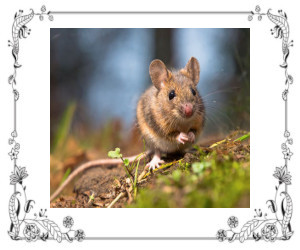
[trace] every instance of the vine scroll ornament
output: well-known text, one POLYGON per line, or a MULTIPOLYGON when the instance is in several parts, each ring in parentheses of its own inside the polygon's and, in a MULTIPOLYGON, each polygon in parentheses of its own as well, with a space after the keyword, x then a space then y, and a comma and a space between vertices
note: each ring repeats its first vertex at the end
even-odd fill
POLYGON ((275 171, 273 175, 278 181, 278 185, 275 186, 275 198, 266 202, 272 214, 272 218, 267 218, 268 214, 266 212, 263 216, 261 209, 255 211, 254 218, 245 223, 240 230, 236 230, 238 223, 238 217, 233 216, 228 219, 228 226, 231 228, 227 230, 220 229, 217 233, 216 237, 220 241, 228 240, 230 243, 237 239, 242 242, 252 237, 255 241, 263 240, 273 242, 279 239, 284 240, 288 240, 292 237, 293 233, 291 226, 291 221, 293 210, 293 205, 291 197, 288 192, 287 188, 291 183, 291 176, 288 170, 288 164, 293 154, 290 149, 290 145, 294 144, 288 129, 288 111, 287 107, 289 90, 290 86, 293 82, 293 77, 288 72, 288 65, 287 61, 290 51, 290 47, 293 46, 293 41, 289 41, 289 26, 286 13, 281 10, 278 11, 278 15, 272 14, 270 9, 265 13, 261 13, 260 7, 256 6, 255 11, 248 16, 248 20, 251 22, 256 15, 260 22, 265 14, 275 26, 271 31, 271 34, 276 38, 282 39, 282 43, 283 63, 279 66, 285 70, 285 88, 282 94, 282 98, 285 104, 285 127, 284 136, 285 140, 281 146, 284 160, 284 164, 280 167, 276 167, 275 171))
POLYGON ((53 17, 50 12, 46 12, 46 7, 42 5, 40 13, 36 13, 31 9, 29 14, 24 15, 22 10, 15 14, 12 29, 12 41, 8 41, 11 48, 12 46, 12 54, 14 59, 13 74, 9 76, 8 83, 12 86, 12 90, 14 101, 14 128, 8 141, 9 145, 11 145, 11 149, 9 153, 10 158, 13 163, 13 171, 10 177, 10 184, 14 186, 14 191, 9 200, 9 215, 11 223, 8 233, 12 240, 17 240, 24 239, 27 241, 35 241, 39 239, 45 241, 50 237, 59 242, 65 239, 70 242, 75 241, 73 240, 81 241, 85 238, 85 234, 83 230, 73 230, 74 221, 72 217, 66 216, 63 220, 63 225, 66 229, 63 233, 59 226, 53 221, 49 219, 46 214, 47 210, 43 209, 33 214, 31 218, 28 217, 33 208, 34 200, 27 199, 26 191, 26 187, 23 183, 28 176, 26 168, 19 165, 17 161, 20 150, 20 145, 17 141, 17 127, 16 118, 17 102, 19 99, 19 93, 16 88, 17 82, 17 71, 21 66, 18 60, 20 45, 19 46, 20 39, 27 38, 31 31, 26 25, 35 17, 39 15, 39 20, 43 21, 45 16, 51 21, 53 21, 53 17), (21 196, 23 197, 24 203, 21 203, 21 196))

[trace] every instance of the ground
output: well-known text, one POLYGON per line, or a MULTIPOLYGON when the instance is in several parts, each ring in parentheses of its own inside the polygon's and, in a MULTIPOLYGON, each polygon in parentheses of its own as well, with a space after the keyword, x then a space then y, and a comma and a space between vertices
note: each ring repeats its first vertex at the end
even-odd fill
MULTIPOLYGON (((123 163, 118 166, 96 167, 85 171, 73 184, 73 188, 74 194, 70 193, 62 195, 49 205, 54 208, 61 207, 91 207, 95 208, 116 207, 165 207, 169 208, 178 207, 250 207, 250 134, 244 131, 236 131, 225 139, 216 143, 212 143, 207 147, 195 146, 183 155, 174 155, 164 159, 166 163, 157 170, 150 173, 143 171, 145 164, 148 159, 142 160, 139 164, 135 164, 131 172, 131 176, 126 175, 123 163)), ((79 160, 84 161, 84 156, 79 160)))

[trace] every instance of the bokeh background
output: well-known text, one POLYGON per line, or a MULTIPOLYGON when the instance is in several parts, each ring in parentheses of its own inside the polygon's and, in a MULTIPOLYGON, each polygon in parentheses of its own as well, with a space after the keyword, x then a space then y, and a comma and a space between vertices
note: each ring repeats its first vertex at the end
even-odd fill
POLYGON ((199 144, 204 144, 213 139, 223 138, 231 131, 237 129, 249 130, 250 122, 250 29, 116 29, 67 29, 51 29, 50 41, 51 55, 51 103, 50 107, 51 129, 50 133, 51 149, 51 161, 60 160, 76 154, 89 158, 101 157, 106 156, 108 150, 121 146, 122 152, 131 153, 139 153, 144 147, 135 126, 137 102, 141 94, 152 84, 148 72, 150 62, 157 58, 162 60, 170 68, 183 68, 192 55, 199 60, 201 69, 198 89, 206 104, 206 125, 199 144))

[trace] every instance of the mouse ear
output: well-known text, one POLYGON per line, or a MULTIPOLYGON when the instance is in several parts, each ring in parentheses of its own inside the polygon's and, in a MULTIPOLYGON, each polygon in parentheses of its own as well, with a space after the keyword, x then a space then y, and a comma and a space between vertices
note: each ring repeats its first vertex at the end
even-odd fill
POLYGON ((149 72, 152 82, 157 89, 160 90, 163 85, 166 84, 169 79, 170 79, 171 73, 166 67, 164 63, 160 60, 156 59, 152 61, 149 67, 149 72))
POLYGON ((188 77, 192 80, 195 85, 199 82, 200 76, 200 66, 198 61, 195 57, 191 57, 187 64, 186 64, 185 68, 180 71, 180 72, 188 77))

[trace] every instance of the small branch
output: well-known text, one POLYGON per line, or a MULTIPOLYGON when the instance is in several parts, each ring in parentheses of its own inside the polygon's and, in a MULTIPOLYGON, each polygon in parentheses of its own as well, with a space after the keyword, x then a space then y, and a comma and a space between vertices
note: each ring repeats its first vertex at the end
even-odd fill
MULTIPOLYGON (((50 202, 54 200, 70 182, 77 176, 82 172, 90 168, 95 167, 120 164, 123 163, 121 159, 98 159, 100 160, 95 160, 87 162, 79 166, 75 171, 71 173, 68 177, 55 192, 51 195, 50 200, 50 202)), ((148 156, 150 152, 148 151, 141 155, 140 159, 144 159, 143 158, 148 156)), ((129 161, 129 162, 133 162, 136 158, 138 156, 130 156, 132 157, 128 157, 129 161)))
POLYGON ((112 207, 120 198, 124 197, 126 193, 125 192, 121 192, 110 204, 107 208, 112 208, 112 207))

